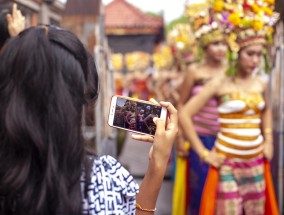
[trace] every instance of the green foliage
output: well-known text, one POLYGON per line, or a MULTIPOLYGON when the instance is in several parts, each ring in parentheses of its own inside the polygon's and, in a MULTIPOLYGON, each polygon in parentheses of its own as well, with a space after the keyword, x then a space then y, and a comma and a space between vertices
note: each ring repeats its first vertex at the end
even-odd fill
POLYGON ((263 53, 264 61, 264 69, 265 73, 269 73, 271 68, 271 67, 270 63, 267 49, 264 49, 263 53))
POLYGON ((150 12, 146 12, 146 14, 154 17, 162 17, 162 14, 160 13, 150 12))
POLYGON ((196 59, 197 62, 201 62, 202 59, 204 59, 204 48, 203 48, 200 46, 198 46, 198 49, 196 59))
POLYGON ((231 76, 235 76, 236 74, 237 62, 238 54, 237 52, 229 51, 228 56, 228 68, 226 72, 226 75, 231 76))
POLYGON ((182 16, 170 22, 166 27, 166 32, 168 32, 173 29, 174 26, 179 23, 187 23, 185 24, 189 23, 188 18, 184 17, 186 16, 182 16))

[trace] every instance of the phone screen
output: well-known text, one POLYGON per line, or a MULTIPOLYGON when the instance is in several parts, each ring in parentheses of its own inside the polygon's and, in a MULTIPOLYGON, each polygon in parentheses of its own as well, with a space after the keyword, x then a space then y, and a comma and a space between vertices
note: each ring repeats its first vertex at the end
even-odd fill
POLYGON ((156 126, 153 120, 154 116, 159 118, 161 114, 162 107, 146 103, 131 100, 124 98, 118 97, 116 102, 115 109, 115 113, 113 123, 114 126, 130 130, 147 134, 152 135, 154 135, 156 131, 156 126))

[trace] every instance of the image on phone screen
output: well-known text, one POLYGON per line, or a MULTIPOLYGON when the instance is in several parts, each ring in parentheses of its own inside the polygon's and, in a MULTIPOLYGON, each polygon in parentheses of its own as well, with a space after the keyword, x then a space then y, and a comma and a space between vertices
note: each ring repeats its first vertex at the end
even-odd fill
POLYGON ((133 131, 144 133, 151 135, 154 135, 156 131, 156 126, 152 119, 155 117, 160 117, 162 108, 159 106, 149 104, 118 97, 117 100, 115 108, 115 114, 113 124, 114 126, 126 129, 133 131))

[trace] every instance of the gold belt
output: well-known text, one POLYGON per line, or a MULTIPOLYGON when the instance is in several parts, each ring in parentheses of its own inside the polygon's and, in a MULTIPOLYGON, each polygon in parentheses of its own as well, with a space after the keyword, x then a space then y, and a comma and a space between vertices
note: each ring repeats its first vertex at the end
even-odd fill
POLYGON ((263 150, 260 151, 256 153, 248 155, 237 155, 232 153, 228 153, 221 150, 217 148, 215 149, 216 151, 217 152, 224 155, 229 158, 234 158, 245 159, 249 159, 254 158, 263 153, 263 150))
POLYGON ((236 113, 234 114, 219 114, 220 119, 221 118, 230 119, 260 119, 260 114, 250 115, 240 114, 236 113))
POLYGON ((229 148, 240 150, 244 150, 244 151, 258 148, 261 144, 261 143, 255 146, 246 147, 242 146, 239 146, 233 145, 227 142, 222 140, 223 139, 218 138, 217 140, 220 144, 229 148))
POLYGON ((226 132, 221 131, 221 134, 224 136, 239 140, 245 140, 249 141, 256 140, 259 136, 260 135, 252 136, 241 136, 226 132))
POLYGON ((245 123, 237 124, 228 124, 222 123, 220 124, 221 128, 260 128, 260 124, 245 123))

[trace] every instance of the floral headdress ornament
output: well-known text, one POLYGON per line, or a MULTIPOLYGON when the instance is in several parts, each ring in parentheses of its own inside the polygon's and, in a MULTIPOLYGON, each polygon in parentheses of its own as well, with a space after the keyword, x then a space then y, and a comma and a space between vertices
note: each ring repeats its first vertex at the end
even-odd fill
POLYGON ((213 4, 214 11, 219 18, 222 13, 223 22, 226 22, 227 28, 231 29, 231 33, 229 39, 229 45, 232 51, 231 56, 229 60, 234 61, 237 56, 237 54, 240 49, 253 44, 261 44, 265 45, 271 43, 272 43, 273 26, 277 21, 279 17, 278 13, 274 12, 274 0, 214 0, 213 4))
POLYGON ((212 1, 208 0, 189 0, 186 6, 185 16, 189 18, 189 23, 191 24, 196 40, 198 40, 199 44, 202 48, 206 47, 208 44, 225 39, 227 31, 225 23, 219 18, 216 15, 213 11, 213 6, 212 1))
MULTIPOLYGON (((248 45, 252 43, 258 43, 267 44, 267 42, 271 42, 271 36, 273 32, 273 26, 279 18, 279 14, 274 11, 274 0, 215 0, 214 5, 214 13, 221 13, 225 16, 224 22, 227 22, 227 26, 232 29, 233 36, 234 34, 235 41, 239 47, 232 47, 239 49, 248 45)), ((235 52, 239 50, 234 49, 235 52)))
POLYGON ((194 61, 194 58, 197 53, 197 49, 195 37, 193 36, 193 32, 190 25, 187 23, 178 23, 173 26, 173 28, 168 32, 167 37, 167 42, 170 46, 172 50, 173 55, 175 59, 175 64, 176 64, 182 67, 185 66, 187 62, 191 62, 194 61))
POLYGON ((173 65, 173 57, 172 52, 170 46, 164 44, 160 44, 155 50, 153 56, 154 68, 158 70, 166 70, 170 69, 173 65))
POLYGON ((139 51, 135 51, 133 52, 127 53, 125 54, 125 58, 126 66, 129 71, 139 70, 143 70, 149 67, 151 58, 150 54, 145 52, 139 51))

